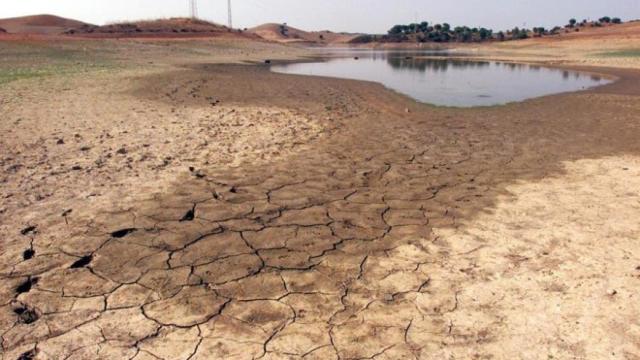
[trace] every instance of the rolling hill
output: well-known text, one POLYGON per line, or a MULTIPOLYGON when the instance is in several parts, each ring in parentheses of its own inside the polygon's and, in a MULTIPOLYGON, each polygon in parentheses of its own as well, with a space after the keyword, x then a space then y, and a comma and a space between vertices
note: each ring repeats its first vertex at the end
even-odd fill
POLYGON ((309 43, 330 44, 347 43, 361 34, 336 33, 329 31, 305 31, 287 25, 271 23, 267 23, 247 30, 248 32, 256 35, 268 41, 284 43, 309 43))
POLYGON ((29 16, 3 19, 0 19, 0 28, 3 28, 7 33, 22 34, 45 34, 49 35, 62 33, 71 28, 76 28, 88 25, 86 23, 53 15, 35 15, 29 16))
POLYGON ((168 19, 162 19, 117 23, 101 26, 85 25, 66 31, 66 34, 93 37, 134 37, 157 38, 192 37, 225 36, 230 36, 259 39, 256 35, 229 28, 222 25, 198 19, 184 18, 170 18, 168 19))

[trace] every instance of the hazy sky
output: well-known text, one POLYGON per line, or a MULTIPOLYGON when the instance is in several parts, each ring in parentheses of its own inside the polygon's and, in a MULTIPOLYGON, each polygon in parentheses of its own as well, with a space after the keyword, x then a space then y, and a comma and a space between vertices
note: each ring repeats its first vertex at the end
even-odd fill
MULTIPOLYGON (((627 20, 640 18, 640 0, 407 0, 233 0, 234 27, 249 27, 268 22, 286 22, 290 25, 309 30, 325 30, 379 33, 385 32, 394 24, 426 20, 432 22, 447 22, 453 25, 486 26, 497 30, 526 25, 526 27, 564 25, 572 16, 580 20, 584 18, 594 19, 606 15, 627 20)), ((189 9, 187 0, 1 0, 0 18, 45 13, 69 17, 97 24, 126 20, 133 20, 163 17, 187 16, 189 9)), ((227 0, 199 0, 199 17, 226 24, 227 0)))

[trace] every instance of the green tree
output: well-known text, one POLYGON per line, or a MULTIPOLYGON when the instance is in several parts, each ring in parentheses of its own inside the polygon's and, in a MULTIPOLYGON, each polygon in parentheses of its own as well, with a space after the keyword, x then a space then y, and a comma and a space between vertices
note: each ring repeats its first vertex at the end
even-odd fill
POLYGON ((479 31, 480 39, 482 40, 486 40, 490 35, 490 34, 489 30, 484 28, 480 28, 479 31))
POLYGON ((465 42, 470 42, 473 38, 473 34, 469 28, 465 29, 461 35, 462 37, 462 41, 465 42))
POLYGON ((388 32, 389 35, 398 35, 402 33, 403 33, 403 25, 396 25, 392 27, 388 32))
POLYGON ((528 31, 525 29, 521 29, 519 35, 518 34, 518 39, 527 39, 529 36, 528 31))
POLYGON ((621 24, 622 22, 623 21, 619 18, 617 17, 615 17, 611 19, 611 22, 614 24, 621 24))
POLYGON ((577 21, 575 18, 573 18, 569 20, 569 27, 574 27, 576 25, 577 21))
POLYGON ((607 16, 601 18, 598 20, 602 23, 609 23, 611 22, 611 18, 607 16))
POLYGON ((513 40, 517 40, 519 35, 520 31, 519 27, 516 27, 511 30, 511 36, 513 40))

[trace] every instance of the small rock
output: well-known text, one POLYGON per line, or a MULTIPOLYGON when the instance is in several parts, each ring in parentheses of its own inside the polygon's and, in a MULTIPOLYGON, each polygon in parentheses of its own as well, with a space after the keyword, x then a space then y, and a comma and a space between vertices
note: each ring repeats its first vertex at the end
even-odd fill
POLYGON ((26 324, 30 324, 35 322, 39 319, 39 315, 38 314, 35 310, 24 307, 19 307, 21 308, 14 309, 14 313, 19 316, 18 317, 20 322, 26 324))
POLYGON ((10 166, 5 170, 8 172, 14 173, 19 170, 19 169, 23 167, 21 164, 16 164, 11 166, 10 166))
POLYGON ((127 150, 123 147, 124 148, 120 148, 119 151, 118 149, 116 153, 119 154, 126 154, 127 152, 127 150))
POLYGON ((30 233, 36 233, 36 226, 29 226, 21 230, 21 234, 24 235, 26 235, 30 233))
POLYGON ((61 145, 65 143, 63 139, 58 139, 56 143, 56 144, 61 145))
POLYGON ((613 289, 612 289, 608 291, 607 290, 607 294, 610 296, 614 296, 617 295, 617 290, 613 289))

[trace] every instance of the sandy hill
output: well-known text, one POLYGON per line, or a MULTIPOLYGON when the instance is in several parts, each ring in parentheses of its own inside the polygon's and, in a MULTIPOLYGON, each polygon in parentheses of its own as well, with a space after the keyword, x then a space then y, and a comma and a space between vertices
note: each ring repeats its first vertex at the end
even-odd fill
POLYGON ((116 36, 168 37, 193 36, 212 36, 224 34, 231 34, 246 37, 256 37, 250 34, 245 34, 237 30, 232 30, 225 26, 201 20, 188 18, 171 18, 165 19, 140 21, 117 23, 101 26, 85 25, 68 30, 67 34, 103 37, 116 36))
POLYGON ((584 40, 599 39, 605 40, 609 38, 615 38, 619 39, 640 37, 640 21, 631 21, 621 24, 606 24, 601 27, 593 27, 588 25, 583 27, 578 27, 579 31, 572 30, 570 29, 568 33, 561 32, 561 36, 557 37, 558 39, 573 40, 586 39, 584 40))
POLYGON ((71 28, 76 28, 87 24, 80 21, 60 17, 52 15, 33 15, 35 16, 30 16, 2 19, 0 19, 0 28, 5 29, 8 33, 27 34, 59 34, 71 28))
POLYGON ((360 34, 353 34, 337 33, 329 31, 305 31, 286 25, 271 23, 265 24, 249 29, 248 32, 256 35, 266 40, 271 41, 287 43, 293 43, 297 42, 308 43, 322 43, 326 44, 335 43, 347 43, 360 34))

